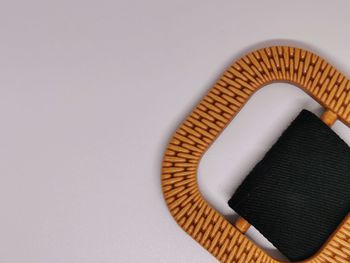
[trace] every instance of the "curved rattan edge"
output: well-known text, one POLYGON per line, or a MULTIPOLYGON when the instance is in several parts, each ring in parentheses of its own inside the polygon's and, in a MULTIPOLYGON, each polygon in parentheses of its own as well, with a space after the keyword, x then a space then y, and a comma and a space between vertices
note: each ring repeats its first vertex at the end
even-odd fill
MULTIPOLYGON (((288 82, 299 87, 311 96, 323 106, 336 114, 338 118, 346 124, 350 125, 350 82, 346 77, 323 59, 308 51, 297 48, 284 46, 276 46, 257 50, 246 55, 231 65, 197 105, 175 132, 171 139, 165 152, 162 167, 162 187, 165 199, 170 212, 180 226, 199 243, 217 258, 220 262, 278 262, 257 246, 226 220, 205 201, 200 192, 197 182, 197 170, 201 157, 253 94, 260 88, 272 82, 288 82)), ((303 262, 350 262, 350 217, 347 217, 320 251, 315 256, 303 262)))

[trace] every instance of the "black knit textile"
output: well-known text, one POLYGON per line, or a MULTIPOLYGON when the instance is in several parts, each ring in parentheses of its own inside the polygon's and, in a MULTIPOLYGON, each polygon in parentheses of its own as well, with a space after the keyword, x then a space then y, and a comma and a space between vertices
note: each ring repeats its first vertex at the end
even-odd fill
POLYGON ((256 228, 282 253, 290 260, 295 261, 302 260, 314 255, 328 239, 350 210, 350 151, 348 145, 334 132, 315 115, 304 109, 268 152, 263 159, 259 162, 242 183, 229 201, 229 206, 256 228))

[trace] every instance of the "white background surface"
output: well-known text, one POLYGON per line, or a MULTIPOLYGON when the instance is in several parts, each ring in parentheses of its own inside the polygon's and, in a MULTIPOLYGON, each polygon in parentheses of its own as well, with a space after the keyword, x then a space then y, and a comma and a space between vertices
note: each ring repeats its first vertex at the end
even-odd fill
MULTIPOLYGON (((240 56, 256 48, 274 44, 288 44, 314 50, 350 77, 349 1, 175 1, 153 0, 146 1, 66 0, 55 1, 39 0, 1 0, 0 6, 0 262, 17 263, 176 262, 215 262, 214 258, 198 245, 178 227, 168 212, 162 197, 160 183, 160 167, 162 154, 168 140, 176 127, 227 66, 240 56)), ((320 114, 321 108, 301 91, 287 84, 273 84, 259 91, 205 155, 201 164, 199 174, 200 188, 209 202, 230 220, 234 214, 225 204, 242 179, 299 111, 304 107, 320 114)), ((337 123, 335 129, 349 143, 350 134, 343 124, 337 123)), ((273 253, 273 248, 251 229, 248 234, 273 253)))

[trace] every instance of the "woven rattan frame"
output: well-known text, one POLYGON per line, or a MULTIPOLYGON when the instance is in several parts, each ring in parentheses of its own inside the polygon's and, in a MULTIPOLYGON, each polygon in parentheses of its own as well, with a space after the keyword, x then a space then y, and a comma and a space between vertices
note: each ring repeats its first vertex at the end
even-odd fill
MULTIPOLYGON (((308 51, 298 48, 283 46, 275 46, 258 50, 248 54, 232 64, 198 104, 173 135, 166 149, 162 165, 162 188, 167 205, 173 217, 182 228, 221 262, 262 262, 266 263, 279 262, 270 256, 245 236, 240 229, 230 223, 207 203, 201 195, 197 182, 197 170, 201 157, 253 94, 260 88, 267 84, 274 82, 288 82, 299 87, 327 109, 327 115, 334 115, 348 126, 350 122, 350 81, 341 73, 323 59, 308 51)), ((350 216, 348 216, 317 254, 303 262, 350 262, 350 216)))

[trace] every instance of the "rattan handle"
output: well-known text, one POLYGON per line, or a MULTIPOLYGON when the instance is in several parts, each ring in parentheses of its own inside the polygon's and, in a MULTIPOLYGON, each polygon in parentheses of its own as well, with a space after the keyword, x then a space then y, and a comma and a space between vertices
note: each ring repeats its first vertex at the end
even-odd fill
MULTIPOLYGON (((275 46, 257 50, 246 55, 232 64, 197 105, 178 128, 171 139, 165 152, 162 167, 162 188, 167 205, 174 218, 182 228, 221 262, 239 262, 274 263, 279 262, 242 234, 247 228, 247 224, 243 220, 238 220, 238 227, 233 225, 217 212, 210 205, 203 197, 197 183, 197 175, 199 163, 203 155, 255 92, 262 87, 273 82, 287 82, 298 86, 329 111, 322 118, 330 126, 337 118, 346 124, 350 126, 350 82, 348 78, 323 59, 311 52, 298 48, 283 46, 275 46)), ((303 262, 350 262, 350 217, 347 217, 318 253, 303 262)))

